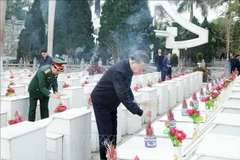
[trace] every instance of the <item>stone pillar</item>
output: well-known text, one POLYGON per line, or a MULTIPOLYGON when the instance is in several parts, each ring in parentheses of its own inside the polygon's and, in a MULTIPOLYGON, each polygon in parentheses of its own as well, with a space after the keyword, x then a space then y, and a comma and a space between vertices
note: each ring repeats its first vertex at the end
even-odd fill
POLYGON ((3 61, 2 57, 3 55, 4 35, 5 21, 6 9, 6 2, 7 1, 3 0, 1 1, 0 2, 0 66, 1 70, 0 68, 1 73, 3 73, 3 66, 2 59, 3 61))
POLYGON ((98 63, 99 66, 102 66, 102 62, 101 57, 98 63))
POLYGON ((19 61, 19 66, 21 70, 23 66, 23 61, 22 56, 19 61))
POLYGON ((54 27, 55 12, 56 0, 50 0, 49 3, 49 8, 48 12, 49 10, 48 17, 48 53, 52 58, 53 43, 54 27))

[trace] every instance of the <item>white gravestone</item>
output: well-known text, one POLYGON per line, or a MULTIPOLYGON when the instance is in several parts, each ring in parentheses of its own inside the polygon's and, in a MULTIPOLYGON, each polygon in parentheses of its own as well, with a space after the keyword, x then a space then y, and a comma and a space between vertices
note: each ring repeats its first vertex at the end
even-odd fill
MULTIPOLYGON (((157 101, 157 90, 156 88, 148 87, 144 87, 146 88, 139 89, 138 92, 142 93, 143 101, 149 101, 154 100, 152 101, 157 101)), ((152 116, 150 120, 152 121, 156 119, 157 114, 158 110, 158 104, 156 103, 155 102, 153 107, 152 105, 150 106, 141 106, 144 110, 147 109, 151 110, 152 114, 152 116)), ((149 120, 149 118, 144 118, 144 121, 147 123, 149 120)))
POLYGON ((168 97, 169 99, 168 90, 168 86, 167 84, 159 83, 157 84, 155 84, 151 87, 156 88, 157 88, 157 94, 159 99, 158 114, 162 114, 166 112, 168 107, 168 97))
POLYGON ((177 83, 177 101, 178 103, 182 102, 184 95, 184 79, 182 78, 175 78, 173 79, 172 80, 172 81, 176 81, 177 83))
POLYGON ((8 120, 7 116, 7 112, 5 112, 1 111, 0 114, 0 121, 1 127, 0 125, 1 128, 7 126, 8 122, 7 118, 8 120))
MULTIPOLYGON (((166 138, 157 138, 157 147, 155 148, 146 148, 144 142, 144 137, 133 137, 118 147, 117 148, 117 155, 119 159, 124 160, 131 160, 135 158, 137 156, 136 155, 142 160, 172 160, 173 158, 174 153, 172 152, 174 151, 172 143, 170 139, 166 138)), ((188 144, 190 144, 191 141, 187 139, 185 139, 182 144, 182 152, 183 152, 188 144)))
POLYGON ((63 135, 49 132, 46 132, 46 159, 49 160, 59 160, 57 159, 62 160, 63 158, 63 143, 62 145, 63 139, 63 135))
POLYGON ((53 118, 52 122, 48 125, 47 130, 49 132, 55 133, 64 135, 63 136, 63 159, 71 160, 80 159, 91 159, 91 111, 87 110, 86 106, 81 108, 76 108, 64 111, 65 112, 58 113, 51 116, 53 118))
POLYGON ((184 95, 186 98, 189 97, 190 93, 190 79, 189 75, 183 75, 185 76, 181 76, 181 78, 184 78, 184 95))
POLYGON ((139 81, 142 85, 143 87, 147 87, 148 80, 147 79, 147 75, 138 75, 139 81))
POLYGON ((37 125, 32 122, 25 121, 23 122, 2 128, 1 129, 1 159, 12 160, 45 160, 46 158, 46 146, 45 142, 46 138, 46 128, 42 126, 37 125))
POLYGON ((22 117, 24 121, 28 119, 29 105, 29 97, 27 96, 15 96, 13 97, 3 97, 1 100, 1 111, 6 112, 7 112, 8 119, 9 118, 13 118, 13 114, 15 113, 16 109, 22 117))
POLYGON ((84 105, 84 92, 83 87, 70 87, 68 88, 64 88, 61 93, 62 94, 70 97, 69 102, 69 109, 72 108, 76 108, 83 107, 84 105))
POLYGON ((170 94, 168 97, 169 99, 168 103, 169 101, 169 107, 171 108, 175 106, 177 101, 176 96, 177 98, 177 90, 176 92, 177 86, 177 82, 175 81, 169 80, 171 81, 163 81, 165 82, 163 83, 168 85, 168 90, 170 94))

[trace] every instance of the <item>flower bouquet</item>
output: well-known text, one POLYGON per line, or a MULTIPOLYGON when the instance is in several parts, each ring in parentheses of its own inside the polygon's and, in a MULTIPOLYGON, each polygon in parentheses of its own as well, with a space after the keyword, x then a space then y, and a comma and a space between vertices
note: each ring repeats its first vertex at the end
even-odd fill
POLYGON ((157 144, 157 139, 155 135, 154 134, 153 130, 150 119, 148 123, 146 126, 146 136, 144 137, 145 143, 145 147, 150 148, 155 148, 157 144))
POLYGON ((11 74, 10 79, 16 78, 12 75, 11 74))
POLYGON ((218 93, 220 94, 223 88, 221 85, 218 86, 214 89, 217 90, 218 93))
POLYGON ((5 95, 9 97, 11 97, 15 96, 15 90, 8 85, 8 87, 7 91, 5 95))
POLYGON ((69 74, 67 77, 68 79, 72 77, 70 76, 69 74))
POLYGON ((137 92, 139 88, 138 85, 138 83, 134 88, 133 86, 133 90, 136 92, 137 92))
POLYGON ((208 120, 210 116, 210 109, 214 107, 214 103, 213 102, 210 98, 209 96, 204 98, 203 97, 202 102, 205 102, 205 121, 209 121, 208 120))
POLYGON ((148 81, 147 86, 148 87, 152 87, 152 83, 148 81))
POLYGON ((216 101, 218 99, 219 93, 217 92, 213 92, 211 95, 213 101, 216 101))
POLYGON ((160 77, 158 80, 158 83, 162 83, 162 81, 160 77))
POLYGON ((200 102, 202 98, 204 98, 205 94, 204 96, 203 88, 201 88, 200 91, 200 98, 199 96, 200 102))
POLYGON ((172 78, 166 77, 165 81, 166 79, 166 81, 171 80, 171 79, 172 78))
POLYGON ((133 159, 136 160, 140 160, 138 156, 137 156, 133 159))
POLYGON ((83 82, 82 87, 85 87, 83 86, 89 83, 88 81, 88 78, 85 78, 87 79, 83 82))
POLYGON ((194 92, 192 96, 192 101, 194 106, 197 107, 198 107, 199 103, 198 98, 197 100, 196 92, 194 92))
POLYGON ((163 132, 163 133, 169 135, 167 136, 171 139, 174 149, 174 160, 182 160, 181 148, 182 142, 187 137, 185 133, 182 131, 175 128, 170 128, 170 124, 167 122, 165 122, 166 129, 163 132))
POLYGON ((198 137, 200 132, 199 131, 199 124, 203 121, 203 117, 200 115, 200 111, 195 109, 190 109, 187 111, 189 116, 193 121, 194 123, 194 131, 193 136, 194 138, 198 137))
POLYGON ((117 154, 116 147, 110 142, 106 140, 104 143, 105 146, 107 150, 106 152, 106 156, 107 160, 117 160, 117 154))
POLYGON ((32 76, 30 72, 28 75, 28 77, 31 77, 32 76))
POLYGON ((178 76, 177 75, 173 75, 172 79, 173 78, 178 78, 178 76))
POLYGON ((59 102, 59 105, 55 108, 54 113, 59 113, 64 111, 68 108, 61 103, 63 102, 59 102))
POLYGON ((228 86, 228 84, 227 83, 223 83, 222 86, 223 90, 226 90, 228 86))
POLYGON ((9 85, 15 85, 15 83, 11 81, 10 81, 9 85))
POLYGON ((16 110, 14 114, 14 119, 12 119, 12 118, 8 120, 8 124, 11 125, 19 123, 23 121, 21 116, 19 114, 17 110, 16 110))
POLYGON ((188 108, 187 103, 185 98, 182 103, 182 111, 181 109, 182 116, 188 116, 187 109, 188 111, 188 108))
POLYGON ((167 113, 167 117, 170 124, 170 128, 176 128, 176 120, 174 119, 174 115, 172 111, 172 109, 169 109, 167 113))
POLYGON ((71 86, 65 82, 62 87, 63 88, 67 88, 71 86))

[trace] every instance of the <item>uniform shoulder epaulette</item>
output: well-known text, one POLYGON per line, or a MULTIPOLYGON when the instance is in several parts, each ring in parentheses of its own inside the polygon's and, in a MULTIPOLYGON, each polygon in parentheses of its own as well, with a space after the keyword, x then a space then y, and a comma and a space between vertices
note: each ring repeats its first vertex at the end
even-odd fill
POLYGON ((48 68, 45 72, 45 74, 50 74, 51 72, 50 68, 49 70, 48 68))

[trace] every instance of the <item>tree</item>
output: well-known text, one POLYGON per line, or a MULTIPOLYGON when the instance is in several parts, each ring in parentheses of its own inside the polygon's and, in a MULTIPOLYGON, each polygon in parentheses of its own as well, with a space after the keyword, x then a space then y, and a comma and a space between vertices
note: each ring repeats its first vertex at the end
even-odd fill
POLYGON ((72 42, 71 48, 75 49, 74 53, 74 57, 83 58, 88 61, 90 60, 93 54, 94 50, 94 39, 92 34, 93 32, 93 24, 91 20, 91 11, 87 0, 83 0, 79 1, 71 1, 71 6, 72 16, 70 20, 69 27, 71 35, 72 42))
POLYGON ((29 58, 28 56, 29 48, 28 44, 29 46, 29 35, 27 30, 25 29, 23 29, 20 34, 19 36, 19 40, 20 39, 18 43, 17 56, 18 61, 21 58, 23 58, 24 62, 27 62, 28 57, 29 58))
POLYGON ((35 0, 33 3, 31 8, 27 15, 25 22, 25 29, 21 31, 21 33, 19 39, 19 46, 17 54, 18 54, 18 57, 27 51, 26 50, 25 44, 27 43, 28 47, 28 53, 30 58, 36 57, 39 56, 39 52, 41 48, 42 48, 44 44, 45 34, 45 25, 43 20, 42 13, 40 7, 41 7, 40 0, 35 0))
POLYGON ((67 0, 57 0, 56 6, 56 10, 55 14, 57 15, 55 19, 54 28, 54 34, 53 53, 61 55, 66 53, 70 57, 84 58, 88 61, 91 57, 94 51, 94 39, 92 35, 93 31, 93 27, 91 19, 91 11, 89 5, 88 0, 75 1, 67 0))
POLYGON ((24 20, 26 16, 26 11, 23 10, 24 7, 29 7, 30 5, 30 0, 7 0, 6 16, 7 21, 8 20, 13 18, 11 17, 16 17, 16 19, 20 20, 24 20))
POLYGON ((109 60, 113 59, 115 62, 121 58, 125 58, 129 56, 134 50, 140 49, 145 51, 150 54, 150 47, 149 49, 150 44, 153 44, 155 36, 153 30, 152 23, 152 19, 146 0, 127 0, 123 1, 113 0, 106 0, 104 5, 102 9, 102 15, 100 21, 101 26, 98 39, 99 43, 99 48, 98 53, 100 58, 101 57, 105 60, 109 60))
POLYGON ((194 15, 194 5, 196 5, 196 8, 201 8, 201 12, 202 16, 207 17, 208 13, 208 10, 206 1, 200 0, 176 0, 178 1, 174 1, 172 2, 178 5, 179 4, 178 10, 176 10, 180 13, 187 11, 190 11, 190 17, 189 21, 192 22, 194 15))

